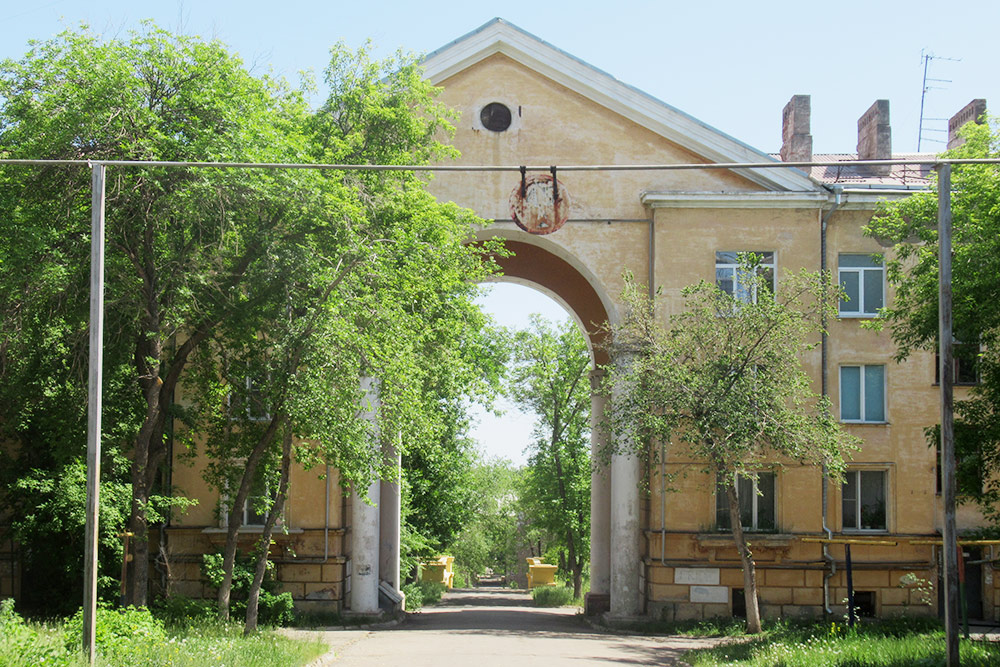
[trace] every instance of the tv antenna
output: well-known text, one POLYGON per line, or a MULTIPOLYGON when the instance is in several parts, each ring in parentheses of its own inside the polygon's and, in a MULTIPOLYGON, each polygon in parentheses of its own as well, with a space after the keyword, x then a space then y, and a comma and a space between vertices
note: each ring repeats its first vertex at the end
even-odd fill
MULTIPOLYGON (((960 62, 961 58, 953 58, 937 56, 923 48, 921 51, 921 60, 923 67, 923 75, 918 134, 917 152, 920 152, 923 137, 925 116, 924 118, 925 99, 929 90, 936 89, 944 89, 944 86, 938 86, 930 85, 929 82, 936 83, 950 83, 953 81, 945 79, 929 78, 928 71, 931 61, 936 60, 960 62)), ((943 121, 948 119, 942 118, 928 118, 925 120, 943 121)), ((941 140, 928 138, 928 140, 940 143, 946 143, 941 140)), ((942 130, 928 128, 928 131, 946 132, 942 130)))

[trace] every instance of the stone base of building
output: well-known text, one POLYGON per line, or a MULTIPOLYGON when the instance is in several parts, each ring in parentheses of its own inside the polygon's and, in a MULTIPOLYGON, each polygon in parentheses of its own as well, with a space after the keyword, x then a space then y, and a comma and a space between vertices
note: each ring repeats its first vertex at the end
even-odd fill
POLYGON ((610 594, 594 593, 587 593, 585 596, 585 615, 590 616, 600 616, 610 611, 610 594))
MULTIPOLYGON (((276 566, 277 593, 290 592, 297 610, 306 613, 342 613, 345 595, 346 559, 342 556, 324 556, 324 551, 342 548, 343 530, 329 530, 330 546, 326 546, 326 536, 323 530, 302 530, 286 534, 274 534, 270 559, 276 566)), ((213 527, 176 527, 167 529, 169 576, 165 595, 182 595, 192 598, 214 598, 215 591, 204 577, 201 568, 203 554, 217 552, 225 541, 225 533, 213 527)), ((240 552, 245 553, 252 549, 259 535, 252 532, 240 533, 239 544, 240 552)))

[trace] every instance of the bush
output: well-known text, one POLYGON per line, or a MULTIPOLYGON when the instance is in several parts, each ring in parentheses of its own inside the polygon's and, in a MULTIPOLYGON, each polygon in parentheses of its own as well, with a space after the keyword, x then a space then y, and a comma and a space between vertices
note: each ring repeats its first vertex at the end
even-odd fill
POLYGON ((418 582, 413 582, 403 585, 402 591, 405 595, 405 605, 407 611, 415 611, 420 609, 423 605, 423 595, 422 590, 418 582))
POLYGON ((14 612, 14 602, 11 598, 0 601, 0 664, 11 667, 27 667, 41 664, 52 665, 59 667, 78 664, 79 644, 71 650, 66 650, 51 636, 47 636, 28 626, 19 615, 14 612))
POLYGON ((532 597, 536 605, 542 607, 560 607, 572 603, 573 599, 573 589, 562 586, 543 586, 532 589, 532 597))
MULTIPOLYGON (((165 644, 168 638, 162 621, 156 618, 145 608, 128 607, 119 609, 111 609, 102 604, 97 610, 94 643, 98 651, 105 657, 123 659, 135 651, 147 650, 154 646, 165 644)), ((65 645, 68 650, 76 650, 82 643, 83 609, 80 609, 65 622, 65 645)))
POLYGON ((402 589, 406 596, 406 609, 409 611, 414 611, 425 605, 438 602, 446 591, 447 587, 443 584, 435 582, 421 581, 404 585, 402 589))
MULTIPOLYGON (((274 594, 278 584, 274 578, 274 563, 269 561, 261 588, 258 605, 258 625, 286 626, 294 624, 294 603, 290 593, 274 594)), ((230 609, 230 618, 244 618, 246 613, 246 602, 254 576, 255 564, 253 556, 237 554, 233 570, 230 609)), ((205 554, 203 558, 202 570, 209 582, 218 589, 223 579, 223 556, 219 554, 205 554)))
POLYGON ((469 586, 468 580, 464 574, 458 571, 454 571, 453 588, 468 588, 469 586))
POLYGON ((154 616, 160 619, 168 626, 183 628, 192 626, 201 621, 215 618, 217 607, 214 600, 202 599, 194 599, 181 595, 173 595, 168 597, 156 600, 151 609, 154 616))

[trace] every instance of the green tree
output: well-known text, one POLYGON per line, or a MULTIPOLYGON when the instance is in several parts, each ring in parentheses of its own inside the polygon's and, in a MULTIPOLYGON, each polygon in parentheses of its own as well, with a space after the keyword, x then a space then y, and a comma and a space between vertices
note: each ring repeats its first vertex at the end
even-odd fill
MULTIPOLYGON (((304 175, 153 168, 112 169, 107 187, 106 358, 117 376, 128 363, 122 421, 106 423, 131 460, 132 498, 129 527, 136 537, 128 600, 138 605, 146 603, 149 559, 148 523, 158 518, 155 488, 166 455, 171 401, 190 356, 217 325, 242 304, 240 284, 248 269, 264 260, 274 239, 303 233, 301 208, 292 206, 304 175)), ((0 152, 5 158, 296 161, 304 157, 302 127, 307 111, 300 95, 271 80, 254 78, 220 43, 169 35, 149 25, 126 40, 103 40, 85 31, 65 33, 49 42, 33 44, 24 59, 0 65, 0 152)), ((18 244, 4 259, 5 275, 18 278, 17 302, 3 304, 7 314, 25 303, 21 297, 40 285, 52 292, 52 318, 67 325, 55 334, 60 354, 70 367, 85 358, 86 328, 79 307, 87 302, 89 254, 89 174, 78 168, 6 169, 0 189, 8 237, 18 244)), ((74 432, 76 446, 86 440, 74 432)))
MULTIPOLYGON (((242 511, 255 487, 273 490, 257 497, 258 510, 269 510, 258 552, 258 574, 262 574, 269 532, 287 493, 272 491, 287 487, 288 447, 308 467, 322 462, 337 466, 341 482, 363 488, 374 478, 393 479, 397 473, 382 456, 383 441, 403 442, 407 450, 419 451, 439 442, 453 415, 438 407, 480 380, 475 342, 485 321, 471 302, 475 285, 493 269, 486 253, 495 250, 467 244, 475 217, 452 204, 440 204, 425 191, 422 179, 411 172, 318 174, 319 185, 348 183, 350 198, 336 200, 327 186, 323 231, 272 246, 270 260, 250 270, 243 288, 245 306, 217 326, 204 346, 199 386, 211 436, 205 446, 213 462, 208 471, 210 481, 228 496, 228 527, 218 604, 226 616, 242 511), (373 438, 360 412, 359 377, 374 376, 379 382, 378 438, 373 438), (281 444, 280 467, 265 464, 277 458, 281 444)), ((326 77, 333 91, 325 106, 307 123, 315 162, 419 164, 452 152, 437 140, 439 132, 451 129, 412 58, 400 57, 373 64, 364 51, 352 54, 336 47, 326 77)), ((253 604, 248 606, 248 630, 252 628, 253 604)))
POLYGON ((835 479, 843 473, 843 454, 854 442, 831 416, 826 400, 814 395, 799 356, 811 347, 807 338, 816 332, 823 307, 837 303, 837 295, 817 274, 787 274, 773 295, 768 282, 747 255, 740 269, 753 287, 745 292, 759 297, 740 300, 705 282, 683 289, 684 309, 664 323, 656 315, 656 303, 629 276, 623 294, 626 310, 621 323, 613 327, 613 354, 620 362, 611 368, 610 383, 614 388, 611 417, 617 432, 626 434, 641 456, 654 449, 654 443, 669 443, 670 449, 704 462, 705 472, 715 475, 721 491, 727 496, 732 534, 743 566, 748 632, 760 632, 754 558, 741 521, 738 476, 752 477, 763 468, 789 460, 825 466, 835 479))
MULTIPOLYGON (((1000 449, 1000 312, 992 306, 1000 292, 1000 168, 997 164, 953 165, 951 182, 953 326, 957 363, 975 371, 976 386, 971 389, 969 399, 955 402, 956 455, 959 460, 959 490, 964 497, 975 499, 996 524, 1000 517, 1000 449)), ((867 234, 892 245, 886 264, 888 282, 896 289, 893 303, 883 310, 879 321, 888 323, 901 361, 917 349, 936 350, 938 345, 938 282, 937 183, 935 178, 930 189, 880 207, 865 230, 867 234)), ((969 123, 960 130, 966 143, 941 155, 946 158, 1000 158, 1000 134, 989 124, 969 123)), ((939 441, 936 429, 927 431, 932 444, 939 441)))
POLYGON ((538 315, 531 315, 528 329, 513 332, 513 362, 508 381, 511 398, 523 409, 535 413, 536 419, 528 464, 525 470, 522 500, 532 524, 545 530, 564 555, 560 559, 573 583, 575 597, 582 595, 582 574, 589 557, 591 467, 589 450, 591 389, 589 379, 590 355, 579 327, 571 319, 556 325, 538 315))
MULTIPOLYGON (((356 394, 359 374, 379 375, 384 390, 381 417, 389 430, 418 441, 443 428, 430 400, 420 394, 429 365, 415 362, 431 345, 432 334, 449 335, 426 324, 444 312, 461 319, 464 307, 455 306, 484 272, 479 249, 460 244, 470 236, 471 215, 450 204, 439 204, 424 191, 422 177, 413 173, 121 168, 111 170, 107 190, 106 357, 121 398, 105 417, 105 442, 119 446, 129 459, 132 497, 129 526, 136 539, 128 602, 146 603, 149 556, 148 528, 168 501, 156 495, 174 417, 197 429, 214 420, 218 433, 229 429, 228 444, 218 452, 219 463, 253 455, 260 442, 277 462, 275 443, 287 423, 298 435, 348 433, 335 453, 299 451, 299 459, 334 463, 356 482, 379 473, 374 451, 345 401, 337 411, 314 399, 326 387, 356 394), (253 373, 259 374, 272 420, 256 429, 220 425, 224 401, 253 373), (212 383, 203 369, 196 409, 173 401, 195 358, 224 371, 212 383), (223 348, 229 355, 209 362, 223 348)), ((142 159, 192 161, 372 163, 418 164, 455 154, 440 140, 448 134, 447 116, 411 57, 372 63, 364 53, 335 48, 327 75, 332 95, 320 112, 310 113, 299 94, 278 81, 254 77, 220 43, 175 36, 149 26, 125 40, 102 40, 86 32, 68 32, 0 68, 0 155, 6 158, 142 159)), ((28 381, 40 369, 46 376, 32 386, 36 395, 81 404, 78 379, 85 356, 90 176, 78 168, 4 170, 0 190, 9 245, 3 246, 3 321, 2 372, 28 381), (39 340, 49 341, 49 353, 30 352, 39 340), (25 316, 28 307, 49 307, 25 316)), ((44 416, 79 455, 84 421, 78 408, 64 424, 44 416)), ((32 409, 26 399, 12 401, 0 419, 25 441, 22 414, 32 409)))
POLYGON ((449 547, 455 558, 455 567, 465 573, 470 581, 490 568, 509 577, 516 571, 517 543, 518 524, 520 519, 518 509, 518 492, 521 472, 507 460, 484 460, 480 459, 472 470, 472 482, 477 494, 473 515, 449 547))

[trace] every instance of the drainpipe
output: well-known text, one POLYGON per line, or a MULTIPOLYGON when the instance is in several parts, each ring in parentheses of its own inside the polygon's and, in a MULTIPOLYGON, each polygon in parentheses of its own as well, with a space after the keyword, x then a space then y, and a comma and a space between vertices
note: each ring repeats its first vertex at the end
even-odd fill
POLYGON ((330 465, 326 464, 325 489, 325 507, 324 530, 324 564, 329 560, 329 534, 330 522, 329 518, 330 512, 330 465))
MULTIPOLYGON (((828 222, 834 213, 841 205, 843 186, 831 186, 835 198, 833 205, 821 218, 820 241, 820 262, 821 274, 825 279, 827 268, 827 228, 828 222)), ((828 397, 828 346, 827 321, 825 310, 822 315, 821 354, 821 391, 823 398, 828 397)), ((830 567, 829 571, 824 574, 823 589, 824 610, 827 615, 832 615, 829 581, 836 573, 836 562, 830 552, 829 544, 823 543, 822 548, 823 559, 829 563, 830 567)), ((829 486, 828 469, 824 463, 822 474, 822 527, 827 539, 832 539, 833 532, 828 525, 829 486)))
MULTIPOLYGON (((660 541, 661 565, 665 565, 666 527, 665 516, 665 496, 666 492, 665 471, 665 443, 661 440, 660 447, 660 533, 661 537, 660 541)), ((650 300, 654 299, 656 294, 655 279, 655 210, 650 209, 648 243, 648 293, 650 300)))

